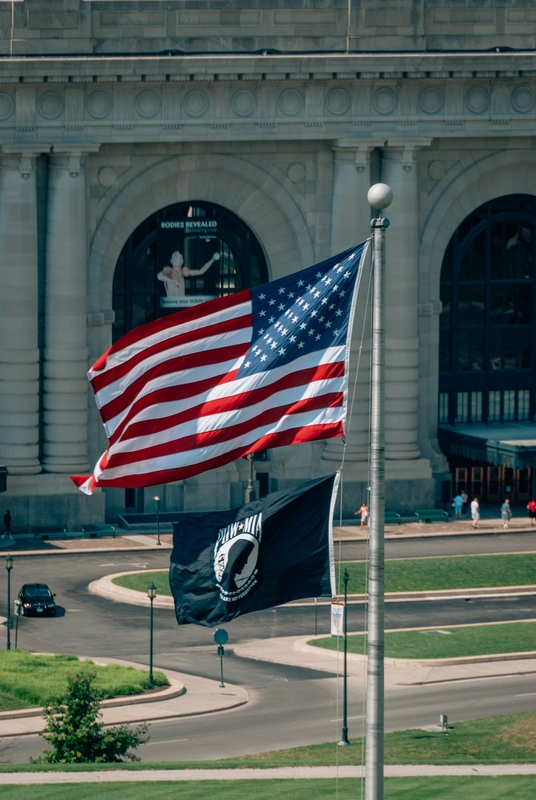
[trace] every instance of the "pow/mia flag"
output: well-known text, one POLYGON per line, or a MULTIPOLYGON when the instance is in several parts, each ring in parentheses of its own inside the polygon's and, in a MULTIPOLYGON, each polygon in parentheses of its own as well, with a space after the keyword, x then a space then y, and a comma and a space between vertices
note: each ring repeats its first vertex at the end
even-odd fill
POLYGON ((170 567, 170 584, 175 604, 176 619, 179 624, 193 623, 211 627, 246 613, 276 606, 301 598, 335 595, 335 580, 333 562, 332 517, 339 478, 337 474, 309 482, 293 489, 277 492, 239 508, 186 519, 174 524, 173 548, 170 567))

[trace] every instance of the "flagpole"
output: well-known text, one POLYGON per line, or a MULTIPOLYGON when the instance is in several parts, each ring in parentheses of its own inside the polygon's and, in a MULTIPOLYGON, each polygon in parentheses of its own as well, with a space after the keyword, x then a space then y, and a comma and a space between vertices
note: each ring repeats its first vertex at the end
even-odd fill
MULTIPOLYGON (((390 222, 381 216, 371 221, 373 244, 373 304, 371 426, 370 489, 370 529, 368 591, 368 646, 366 712, 366 759, 365 800, 383 800, 384 794, 384 526, 385 504, 385 323, 384 319, 385 263, 385 231, 390 222)), ((377 183, 368 190, 367 198, 371 206, 379 211, 391 205, 393 195, 391 188, 385 184, 377 183)))

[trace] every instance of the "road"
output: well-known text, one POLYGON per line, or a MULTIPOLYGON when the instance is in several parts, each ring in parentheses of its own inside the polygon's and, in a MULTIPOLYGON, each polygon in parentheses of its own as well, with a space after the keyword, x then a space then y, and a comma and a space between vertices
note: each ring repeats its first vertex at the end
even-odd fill
MULTIPOLYGON (((314 607, 274 609, 245 616, 226 625, 230 638, 225 661, 226 681, 244 686, 250 694, 250 704, 235 710, 213 715, 161 722, 151 727, 151 742, 138 751, 144 760, 200 759, 222 757, 333 740, 341 734, 337 711, 341 692, 340 680, 334 675, 286 666, 256 662, 232 656, 232 645, 250 639, 314 633, 314 607)), ((33 651, 68 652, 91 656, 114 656, 144 663, 148 662, 148 612, 146 608, 110 602, 87 592, 87 583, 103 575, 124 570, 165 568, 169 552, 137 552, 16 558, 12 575, 12 596, 22 583, 36 580, 47 582, 56 593, 61 613, 55 618, 21 618, 18 645, 33 651)), ((533 675, 390 689, 387 693, 386 730, 434 724, 440 713, 447 713, 452 721, 536 708, 533 675)), ((390 628, 536 618, 536 597, 440 601, 417 603, 389 603, 386 607, 386 628, 390 628)), ((172 612, 158 609, 155 614, 155 666, 219 680, 219 664, 210 629, 194 626, 177 627, 172 612)), ((387 558, 469 553, 536 550, 536 533, 387 542, 387 558)), ((21 762, 40 753, 43 743, 39 737, 27 737, 0 745, 0 760, 21 762)), ((362 725, 363 687, 358 679, 350 679, 349 733, 358 736, 362 725)), ((360 603, 350 608, 349 629, 356 632, 363 629, 364 609, 360 603)), ((344 543, 341 556, 346 559, 363 557, 365 549, 362 543, 344 543)), ((318 608, 318 632, 329 631, 329 608, 318 608)), ((1 575, 0 598, 6 598, 5 576, 1 575)))

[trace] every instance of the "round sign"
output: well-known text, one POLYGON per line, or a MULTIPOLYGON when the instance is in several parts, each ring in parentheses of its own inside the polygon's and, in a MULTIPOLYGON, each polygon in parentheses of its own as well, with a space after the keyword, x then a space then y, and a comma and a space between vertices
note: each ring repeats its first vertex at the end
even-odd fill
POLYGON ((228 632, 224 629, 216 629, 213 634, 214 641, 219 645, 225 645, 228 640, 228 632))

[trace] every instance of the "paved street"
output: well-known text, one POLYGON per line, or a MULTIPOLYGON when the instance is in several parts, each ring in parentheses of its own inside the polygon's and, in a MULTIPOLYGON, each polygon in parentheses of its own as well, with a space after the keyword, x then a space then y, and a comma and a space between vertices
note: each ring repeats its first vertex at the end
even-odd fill
MULTIPOLYGON (((197 759, 223 757, 336 739, 340 732, 337 709, 341 700, 341 686, 337 676, 301 668, 241 659, 232 654, 233 645, 252 639, 314 634, 314 607, 278 608, 245 616, 226 625, 230 638, 225 661, 225 681, 246 687, 251 699, 245 707, 212 715, 179 720, 166 720, 152 725, 151 742, 140 750, 143 760, 197 759)), ((61 613, 53 619, 21 618, 18 645, 32 650, 121 657, 140 663, 148 662, 148 609, 109 601, 89 594, 86 585, 102 575, 125 570, 166 568, 170 552, 148 551, 16 558, 12 576, 12 596, 25 581, 46 581, 56 593, 61 613)), ((388 689, 385 721, 388 730, 434 724, 440 713, 448 713, 451 720, 464 719, 536 708, 534 675, 388 689)), ((536 597, 387 604, 386 628, 536 618, 536 597)), ((172 612, 159 609, 155 615, 155 665, 219 681, 219 662, 210 629, 193 626, 177 627, 172 612)), ((536 549, 536 533, 449 538, 388 542, 387 557, 536 549)), ((39 737, 29 736, 2 744, 0 760, 21 762, 40 753, 43 742, 39 737)), ((350 736, 357 736, 361 732, 363 704, 362 680, 350 678, 350 736)), ((353 605, 348 618, 351 631, 363 630, 364 606, 353 605)), ((346 542, 341 547, 343 559, 364 557, 363 544, 346 542)), ((318 608, 318 633, 329 631, 329 609, 318 608)), ((0 574, 0 613, 5 613, 5 574, 0 574)))

